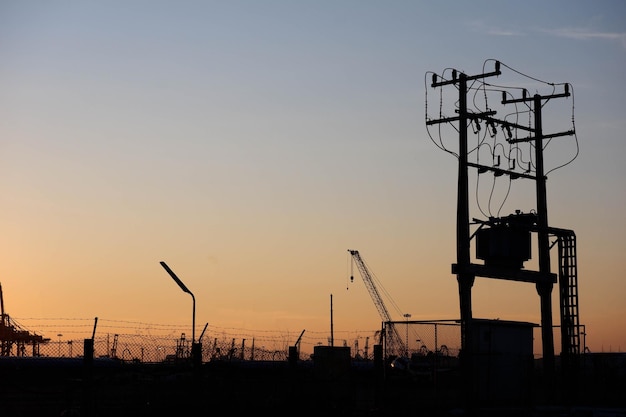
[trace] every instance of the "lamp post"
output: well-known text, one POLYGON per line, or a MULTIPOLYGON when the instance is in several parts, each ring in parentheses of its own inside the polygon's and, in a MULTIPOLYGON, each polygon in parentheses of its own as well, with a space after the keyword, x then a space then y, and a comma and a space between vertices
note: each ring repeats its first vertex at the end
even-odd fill
POLYGON ((409 352, 408 333, 408 328, 409 324, 408 321, 412 314, 406 313, 402 316, 404 316, 406 320, 406 351, 405 353, 408 359, 409 356, 409 352))
POLYGON ((195 297, 193 294, 185 285, 168 266, 165 262, 161 261, 160 264, 168 273, 183 291, 191 295, 193 301, 192 324, 192 346, 195 342, 195 297))

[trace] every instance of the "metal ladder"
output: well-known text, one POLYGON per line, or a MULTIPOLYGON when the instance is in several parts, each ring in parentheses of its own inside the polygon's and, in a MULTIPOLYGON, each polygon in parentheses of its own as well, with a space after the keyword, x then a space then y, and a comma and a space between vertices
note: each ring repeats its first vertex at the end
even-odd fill
POLYGON ((570 356, 576 356, 581 353, 580 338, 580 326, 579 322, 577 272, 576 241, 575 233, 571 230, 558 229, 555 234, 558 239, 559 277, 560 306, 562 354, 570 356))

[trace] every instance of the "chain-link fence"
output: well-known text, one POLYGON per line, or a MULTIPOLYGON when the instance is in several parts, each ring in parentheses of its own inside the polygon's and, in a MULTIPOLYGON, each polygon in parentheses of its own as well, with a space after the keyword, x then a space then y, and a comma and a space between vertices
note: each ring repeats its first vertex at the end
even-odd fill
MULTIPOLYGON (((215 360, 276 361, 288 360, 289 348, 297 343, 299 358, 305 360, 309 359, 316 346, 325 345, 346 346, 351 348, 351 357, 360 360, 374 360, 374 345, 383 343, 382 332, 374 330, 366 331, 340 331, 330 336, 325 332, 302 332, 299 337, 293 332, 257 332, 228 329, 212 328, 200 341, 202 345, 202 362, 215 360)), ((93 335, 93 353, 95 358, 108 358, 145 363, 157 363, 183 360, 191 357, 192 340, 183 333, 176 337, 171 330, 163 335, 146 334, 145 330, 135 333, 110 333, 93 335)), ((460 332, 458 323, 451 321, 399 322, 386 324, 395 327, 395 331, 387 330, 387 335, 396 334, 402 346, 397 355, 426 355, 430 353, 447 356, 457 356, 460 348, 460 332)), ((2 356, 62 358, 79 358, 84 356, 84 338, 69 338, 60 333, 56 337, 33 340, 21 340, 17 339, 0 341, 2 345, 2 356)))
POLYGON ((461 337, 459 321, 447 320, 440 321, 403 321, 389 322, 385 323, 385 330, 387 337, 387 351, 388 355, 411 357, 415 355, 425 356, 431 354, 457 357, 461 347, 461 337))
MULTIPOLYGON (((352 358, 359 360, 374 360, 374 345, 385 343, 386 356, 405 357, 435 355, 445 357, 458 357, 461 346, 461 333, 459 320, 411 321, 407 320, 383 323, 380 330, 352 331, 338 331, 331 335, 324 331, 257 331, 209 326, 200 341, 202 345, 202 362, 215 360, 280 361, 288 359, 290 347, 297 344, 299 359, 309 360, 316 346, 350 346, 352 358)), ((185 333, 174 330, 184 326, 123 322, 111 320, 99 320, 105 330, 122 330, 114 333, 98 332, 93 338, 94 358, 108 358, 145 363, 156 363, 176 361, 190 358, 192 341, 185 333)), ((52 331, 53 337, 20 338, 21 332, 14 332, 11 338, 0 339, 0 356, 15 356, 61 358, 82 358, 85 338, 77 336, 91 333, 93 324, 90 320, 73 319, 61 332, 52 331)), ((533 331, 533 351, 535 358, 542 357, 541 329, 537 326, 533 331)), ((555 354, 560 354, 560 329, 555 325, 554 332, 555 354)), ((580 351, 587 352, 584 336, 580 351)), ((45 323, 41 327, 53 326, 45 323)))
MULTIPOLYGON (((148 363, 173 362, 191 358, 191 352, 192 342, 183 335, 177 339, 168 337, 125 334, 115 334, 95 337, 93 341, 93 353, 95 358, 110 358, 125 361, 148 363)), ((202 347, 202 359, 204 363, 213 360, 252 360, 275 361, 286 360, 288 349, 269 349, 264 346, 255 346, 254 342, 246 344, 246 340, 228 340, 215 338, 210 340, 204 340, 202 347)), ((85 339, 74 339, 70 340, 60 339, 36 343, 27 343, 13 342, 9 344, 5 343, 4 356, 27 357, 44 357, 52 359, 83 358, 85 339)))

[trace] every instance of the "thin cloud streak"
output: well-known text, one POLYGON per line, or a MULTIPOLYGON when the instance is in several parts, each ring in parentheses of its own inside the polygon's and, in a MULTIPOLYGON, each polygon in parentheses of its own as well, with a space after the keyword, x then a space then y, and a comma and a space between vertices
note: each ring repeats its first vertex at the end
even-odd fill
POLYGON ((595 32, 583 29, 569 28, 560 28, 558 29, 552 29, 540 30, 542 32, 553 35, 558 37, 581 40, 592 40, 596 39, 614 41, 616 40, 621 42, 622 46, 626 48, 626 33, 608 32, 595 32))
MULTIPOLYGON (((537 32, 543 33, 558 37, 581 40, 593 40, 595 39, 621 42, 623 47, 626 48, 626 33, 614 32, 602 32, 590 31, 585 29, 575 28, 559 28, 557 29, 537 29, 537 32)), ((490 25, 488 26, 481 21, 476 20, 468 23, 474 31, 483 33, 490 36, 513 37, 526 36, 527 34, 523 32, 509 29, 499 28, 495 28, 490 25)))
POLYGON ((526 36, 525 33, 509 29, 498 28, 494 28, 493 25, 486 25, 483 21, 475 20, 468 23, 469 27, 471 27, 474 31, 483 33, 487 35, 494 36, 502 36, 506 37, 515 36, 526 36))
POLYGON ((499 29, 495 28, 497 29, 489 29, 487 32, 488 35, 499 36, 526 36, 525 34, 521 32, 511 31, 512 30, 499 29))

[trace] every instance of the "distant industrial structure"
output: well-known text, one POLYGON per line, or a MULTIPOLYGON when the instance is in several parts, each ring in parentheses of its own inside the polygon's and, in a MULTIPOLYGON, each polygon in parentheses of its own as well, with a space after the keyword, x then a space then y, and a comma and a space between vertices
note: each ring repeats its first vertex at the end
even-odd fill
POLYGON ((0 309, 1 313, 0 320, 0 356, 27 356, 26 349, 28 345, 32 350, 30 356, 39 356, 40 349, 40 345, 50 343, 50 339, 30 332, 24 329, 9 316, 5 311, 2 288, 0 283, 0 309))
MULTIPOLYGON (((382 342, 385 342, 387 356, 392 355, 397 356, 408 355, 408 347, 402 339, 382 298, 374 282, 374 278, 371 272, 362 258, 358 250, 347 249, 352 258, 352 265, 356 264, 358 269, 374 303, 384 324, 386 323, 385 329, 381 333, 378 343, 382 345, 382 342)), ((354 279, 353 274, 351 274, 351 281, 354 279)))

